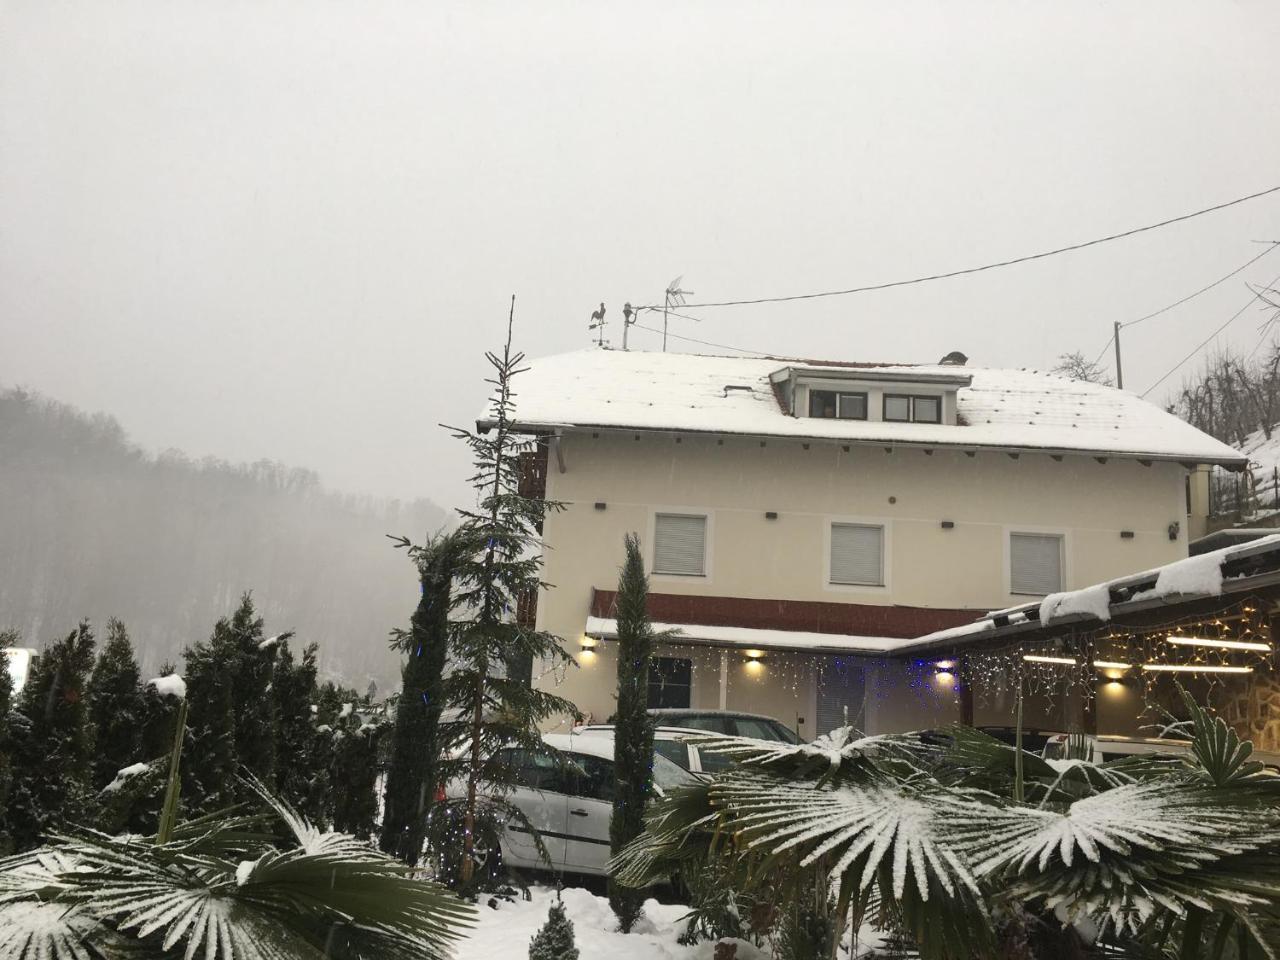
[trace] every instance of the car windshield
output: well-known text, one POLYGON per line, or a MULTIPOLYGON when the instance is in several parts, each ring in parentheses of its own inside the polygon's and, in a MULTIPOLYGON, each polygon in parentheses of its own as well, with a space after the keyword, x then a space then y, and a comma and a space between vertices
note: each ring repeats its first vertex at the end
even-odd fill
POLYGON ((687 771, 659 754, 655 754, 653 758, 653 767, 654 783, 665 792, 698 782, 697 778, 687 771))

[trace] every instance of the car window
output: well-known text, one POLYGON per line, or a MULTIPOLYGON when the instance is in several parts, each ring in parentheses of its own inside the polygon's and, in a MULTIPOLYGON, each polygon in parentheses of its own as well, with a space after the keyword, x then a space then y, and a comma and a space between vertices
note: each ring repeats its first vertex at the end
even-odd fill
POLYGON ((573 752, 569 756, 572 779, 571 795, 610 802, 613 800, 615 783, 614 765, 612 761, 601 757, 573 752))
POLYGON ((659 755, 654 755, 653 774, 654 783, 665 792, 675 788, 697 783, 698 779, 685 769, 659 755))
POLYGON ((685 770, 689 769, 688 749, 684 741, 672 740, 655 740, 654 745, 655 754, 685 770))
POLYGON ((500 755, 513 766, 516 781, 519 786, 538 791, 565 792, 565 775, 560 761, 555 755, 545 752, 537 752, 521 749, 502 750, 500 755))
POLYGON ((780 722, 772 719, 769 723, 773 727, 777 734, 776 739, 787 744, 797 745, 803 742, 797 733, 780 722))
POLYGON ((702 771, 709 773, 718 773, 733 767, 735 762, 723 754, 711 753, 704 749, 699 749, 698 752, 702 771))
POLYGON ((761 718, 741 717, 733 718, 737 736, 749 737, 768 741, 793 742, 790 737, 784 737, 780 732, 791 733, 784 727, 775 721, 761 718))
POLYGON ((728 735, 730 731, 729 726, 730 718, 724 716, 712 715, 688 714, 690 715, 679 715, 668 718, 664 717, 664 722, 669 725, 689 729, 701 730, 728 735))

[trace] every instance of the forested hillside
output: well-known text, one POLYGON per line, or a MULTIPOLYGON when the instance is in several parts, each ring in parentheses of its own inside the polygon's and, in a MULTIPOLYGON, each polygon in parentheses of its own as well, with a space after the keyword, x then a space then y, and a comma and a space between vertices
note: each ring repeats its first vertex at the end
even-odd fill
POLYGON ((208 459, 194 461, 173 450, 154 457, 133 445, 114 417, 87 413, 27 391, 0 389, 0 627, 20 630, 23 645, 41 647, 66 635, 82 617, 103 626, 112 615, 126 622, 144 671, 153 671, 194 641, 208 638, 216 620, 233 612, 243 592, 252 590, 255 604, 271 631, 296 630, 300 644, 319 642, 320 671, 363 689, 372 678, 384 689, 398 682, 398 657, 387 648, 388 630, 406 624, 419 597, 416 571, 384 534, 403 534, 417 540, 446 523, 446 513, 430 501, 381 501, 325 491, 314 472, 265 461, 247 465, 208 459))

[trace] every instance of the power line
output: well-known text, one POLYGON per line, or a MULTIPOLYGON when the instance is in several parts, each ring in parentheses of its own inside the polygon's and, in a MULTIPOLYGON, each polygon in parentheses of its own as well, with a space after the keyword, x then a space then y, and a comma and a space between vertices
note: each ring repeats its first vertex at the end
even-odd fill
POLYGON ((1251 265, 1274 251, 1280 242, 1273 242, 1271 246, 1239 267, 1224 276, 1191 294, 1171 304, 1145 316, 1130 321, 1122 322, 1120 327, 1125 328, 1136 325, 1144 321, 1160 315, 1191 300, 1224 282, 1242 271, 1251 265))
POLYGON ((792 295, 728 301, 687 304, 688 309, 762 304, 814 299, 870 292, 958 277, 1037 260, 1113 241, 1192 219, 1280 191, 1280 185, 1189 213, 1102 237, 1037 253, 963 269, 908 279, 838 290, 792 295))
MULTIPOLYGON (((772 351, 759 351, 742 348, 735 346, 707 341, 668 332, 668 337, 715 348, 732 350, 737 352, 759 356, 772 356, 772 351)), ((661 334, 662 330, 644 325, 633 321, 633 326, 654 333, 661 334)))
MULTIPOLYGON (((1142 317, 1128 321, 1124 321, 1119 324, 1120 328, 1124 329, 1160 315, 1181 305, 1210 290, 1236 275, 1251 265, 1272 252, 1280 245, 1280 241, 1260 241, 1272 244, 1259 255, 1250 259, 1246 263, 1220 278, 1192 293, 1170 304, 1142 317)), ((1100 362, 1115 339, 1115 334, 1114 330, 1093 362, 1095 366, 1100 362)))
MULTIPOLYGON (((1140 396, 1144 398, 1223 331, 1240 316, 1257 300, 1261 298, 1261 290, 1254 293, 1252 297, 1233 315, 1147 389, 1140 396)), ((1267 285, 1273 286, 1280 281, 1280 273, 1267 285)))

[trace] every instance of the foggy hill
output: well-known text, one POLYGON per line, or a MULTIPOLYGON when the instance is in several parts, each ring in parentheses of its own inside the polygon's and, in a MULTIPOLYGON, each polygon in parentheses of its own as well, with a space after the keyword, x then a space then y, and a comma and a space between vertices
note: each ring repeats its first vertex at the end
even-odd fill
POLYGON ((251 589, 269 634, 294 629, 302 643, 318 641, 321 670, 363 690, 371 678, 384 690, 399 684, 398 657, 387 648, 388 630, 406 625, 419 596, 415 573, 402 551, 393 548, 385 533, 404 534, 417 541, 446 523, 446 512, 426 499, 405 503, 326 492, 314 472, 267 461, 237 465, 214 459, 192 460, 173 450, 154 457, 131 443, 115 418, 81 411, 21 389, 0 390, 0 629, 18 628, 23 644, 39 648, 70 631, 82 616, 91 619, 101 637, 108 616, 120 617, 130 630, 145 670, 154 670, 195 640, 208 637, 217 618, 231 613, 241 593, 251 589))

